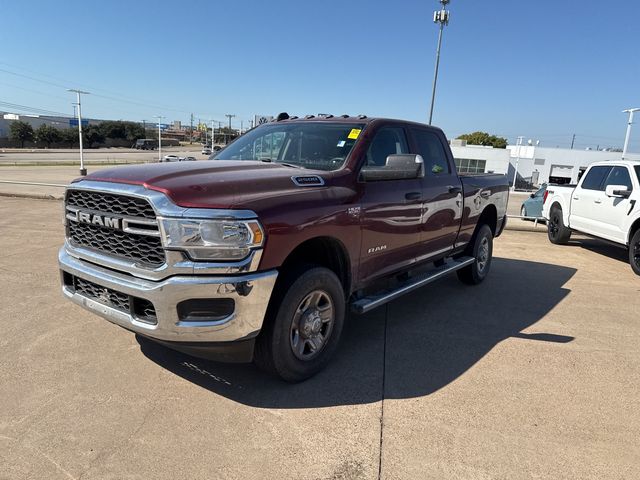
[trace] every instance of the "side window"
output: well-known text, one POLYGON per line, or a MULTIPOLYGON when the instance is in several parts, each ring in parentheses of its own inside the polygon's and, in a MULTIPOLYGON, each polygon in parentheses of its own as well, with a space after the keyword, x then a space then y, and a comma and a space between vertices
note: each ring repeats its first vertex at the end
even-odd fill
POLYGON ((625 185, 630 192, 633 188, 631 179, 627 167, 618 166, 611 168, 611 171, 606 180, 603 189, 610 185, 625 185))
POLYGON ((375 135, 368 149, 366 156, 366 165, 371 166, 385 166, 387 156, 394 154, 408 154, 409 150, 404 129, 400 127, 383 127, 375 135))
POLYGON ((595 166, 590 169, 586 175, 581 185, 581 188, 591 190, 604 190, 603 184, 605 179, 609 173, 612 167, 602 166, 595 166))
POLYGON ((411 129, 417 145, 418 152, 423 158, 425 165, 425 172, 429 175, 445 175, 450 173, 449 163, 443 146, 438 136, 434 133, 426 130, 418 129, 411 129))

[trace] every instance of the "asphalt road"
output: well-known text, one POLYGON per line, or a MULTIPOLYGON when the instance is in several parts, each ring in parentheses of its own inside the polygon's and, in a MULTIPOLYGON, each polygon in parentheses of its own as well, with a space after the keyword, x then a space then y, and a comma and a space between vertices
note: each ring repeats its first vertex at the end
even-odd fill
POLYGON ((453 276, 396 301, 366 316, 349 318, 337 357, 321 374, 302 384, 290 385, 263 375, 250 365, 225 365, 192 358, 145 341, 61 299, 55 253, 63 240, 60 202, 0 197, 0 479, 248 479, 481 479, 640 478, 640 353, 637 346, 640 281, 625 262, 625 252, 588 239, 563 247, 550 245, 542 234, 508 231, 496 241, 491 275, 480 287, 465 287, 453 276))
MULTIPOLYGON (((15 165, 44 164, 49 165, 75 163, 79 163, 79 149, 53 149, 49 150, 43 149, 25 149, 21 150, 15 149, 0 149, 0 166, 7 165, 15 165)), ((158 150, 139 150, 124 148, 104 148, 100 149, 85 149, 83 153, 84 161, 89 165, 100 163, 122 163, 127 162, 134 163, 155 162, 158 158, 158 150)), ((194 144, 189 146, 173 147, 162 147, 162 155, 175 154, 181 156, 194 156, 199 159, 207 158, 201 152, 201 145, 194 144)))

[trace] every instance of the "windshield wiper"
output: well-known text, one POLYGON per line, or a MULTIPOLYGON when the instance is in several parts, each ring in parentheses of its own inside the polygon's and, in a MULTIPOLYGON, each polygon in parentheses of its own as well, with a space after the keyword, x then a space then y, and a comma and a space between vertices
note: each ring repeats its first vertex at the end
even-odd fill
POLYGON ((300 169, 304 169, 305 167, 298 165, 288 163, 276 162, 277 164, 282 165, 288 167, 300 169))

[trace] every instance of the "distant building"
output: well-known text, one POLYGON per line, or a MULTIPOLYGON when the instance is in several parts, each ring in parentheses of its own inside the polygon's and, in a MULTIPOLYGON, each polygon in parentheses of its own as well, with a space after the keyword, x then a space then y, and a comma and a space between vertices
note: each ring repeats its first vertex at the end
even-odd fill
MULTIPOLYGON (((451 147, 457 168, 462 173, 493 173, 506 174, 512 185, 517 164, 517 187, 537 186, 546 183, 576 183, 581 175, 591 163, 598 161, 620 160, 621 152, 570 149, 562 148, 549 148, 525 145, 519 146, 509 146, 505 149, 497 149, 490 147, 467 145, 465 141, 451 140, 451 147)), ((626 154, 629 159, 640 160, 640 154, 626 154)))
MULTIPOLYGON (((13 121, 22 121, 30 124, 34 130, 41 126, 43 123, 60 129, 73 128, 77 128, 78 124, 77 119, 73 117, 59 116, 31 115, 13 113, 0 111, 0 139, 9 137, 10 133, 10 126, 13 121)), ((103 120, 89 119, 83 119, 83 126, 94 124, 99 124, 103 120)))

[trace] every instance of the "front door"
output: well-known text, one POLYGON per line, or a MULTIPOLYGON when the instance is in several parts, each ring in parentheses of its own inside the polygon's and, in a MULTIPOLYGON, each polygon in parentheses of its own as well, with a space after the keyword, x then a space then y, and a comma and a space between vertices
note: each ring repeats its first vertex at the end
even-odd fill
MULTIPOLYGON (((369 181, 363 184, 363 195, 361 199, 361 219, 362 237, 360 275, 361 282, 388 274, 401 269, 414 262, 420 245, 420 236, 422 197, 422 186, 419 179, 369 181)), ((385 166, 388 155, 410 153, 404 127, 387 126, 381 128, 374 136, 367 151, 365 165, 385 166)))
MULTIPOLYGON (((622 228, 624 224, 627 229, 628 227, 625 220, 632 207, 629 198, 609 197, 604 193, 600 199, 601 203, 594 210, 595 219, 598 224, 598 229, 603 238, 621 243, 626 243, 627 239, 627 230, 622 228)), ((623 185, 627 187, 628 191, 632 191, 633 187, 631 177, 627 166, 615 166, 611 170, 604 183, 603 187, 606 191, 607 186, 612 185, 623 185)))

